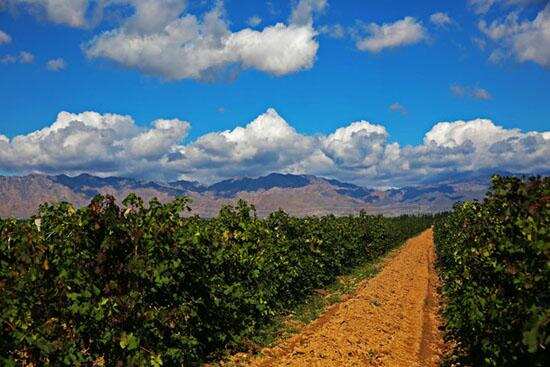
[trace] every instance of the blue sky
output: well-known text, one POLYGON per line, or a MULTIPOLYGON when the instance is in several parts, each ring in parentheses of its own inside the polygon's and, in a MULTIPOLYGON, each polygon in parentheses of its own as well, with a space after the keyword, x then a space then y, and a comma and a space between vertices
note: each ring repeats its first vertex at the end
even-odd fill
MULTIPOLYGON (((318 48, 309 66, 295 68, 281 75, 255 66, 235 66, 238 62, 223 64, 223 74, 232 76, 205 80, 204 73, 197 77, 170 77, 118 59, 103 48, 99 57, 87 54, 86 50, 94 39, 113 29, 123 28, 136 10, 139 0, 119 1, 104 8, 101 20, 91 22, 97 4, 92 1, 86 5, 85 24, 70 24, 63 16, 53 12, 46 0, 30 7, 24 0, 0 0, 4 8, 0 13, 0 29, 11 40, 0 44, 0 133, 9 139, 52 125, 61 110, 76 114, 87 111, 131 116, 137 125, 146 129, 154 119, 179 119, 191 123, 180 144, 189 144, 205 134, 246 125, 271 107, 300 134, 311 136, 332 134, 335 130, 360 120, 384 126, 387 134, 384 144, 399 143, 400 147, 422 145, 427 132, 440 121, 487 119, 503 129, 520 129, 524 132, 548 130, 550 111, 550 62, 548 34, 536 34, 536 29, 525 36, 525 28, 538 19, 546 23, 550 9, 547 1, 497 1, 485 12, 478 8, 491 1, 343 1, 301 0, 310 5, 309 14, 318 48), (412 25, 419 26, 422 34, 414 40, 379 49, 359 49, 358 42, 373 36, 372 24, 389 26, 410 16, 412 25), (520 50, 516 39, 537 39, 533 47, 544 48, 528 55, 520 50), (449 18, 438 25, 429 17, 439 11, 449 18), (62 58, 60 70, 50 70, 46 62, 62 58), (26 63, 20 61, 21 51, 32 53, 34 61, 26 63), (344 35, 328 34, 338 24, 344 35), (507 27, 508 32, 494 33, 507 27)), ((246 1, 227 0, 222 3, 213 1, 187 2, 177 17, 193 14, 199 17, 217 7, 231 33, 250 27, 248 20, 255 15, 262 22, 252 28, 259 31, 278 22, 289 24, 292 11, 299 8, 299 1, 246 1)), ((3 171, 71 171, 72 168, 36 166, 19 169, 13 163, 3 171)), ((195 172, 186 165, 181 175, 217 177, 250 172, 246 170, 226 174, 195 172)), ((356 175, 333 173, 337 177, 357 180, 356 175)))

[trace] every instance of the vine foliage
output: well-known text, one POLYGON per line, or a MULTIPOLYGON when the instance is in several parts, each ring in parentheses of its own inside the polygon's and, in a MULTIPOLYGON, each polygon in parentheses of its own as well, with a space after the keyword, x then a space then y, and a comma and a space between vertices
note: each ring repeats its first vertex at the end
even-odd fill
POLYGON ((448 335, 459 344, 456 359, 468 365, 481 366, 550 366, 550 353, 548 349, 550 342, 550 178, 535 177, 528 179, 495 176, 492 180, 492 186, 484 202, 468 202, 454 206, 452 213, 436 223, 434 232, 439 261, 439 267, 443 280, 443 291, 447 301, 445 313, 448 335))
POLYGON ((67 203, 42 205, 37 216, 27 220, 0 219, 0 362, 6 365, 125 365, 148 366, 193 364, 227 350, 236 350, 277 315, 301 301, 315 289, 333 282, 338 275, 368 259, 377 257, 430 225, 432 218, 407 216, 392 218, 365 215, 338 217, 333 216, 296 218, 279 211, 263 219, 257 217, 253 207, 242 201, 222 209, 216 218, 206 219, 188 215, 188 199, 183 197, 165 204, 153 199, 146 206, 139 197, 130 194, 120 206, 111 196, 96 196, 89 206, 78 209, 67 203))

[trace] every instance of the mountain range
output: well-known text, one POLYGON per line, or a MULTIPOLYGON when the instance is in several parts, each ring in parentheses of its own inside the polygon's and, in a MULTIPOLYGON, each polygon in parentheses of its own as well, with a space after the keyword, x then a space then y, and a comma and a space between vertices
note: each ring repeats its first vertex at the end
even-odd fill
POLYGON ((223 204, 234 202, 241 198, 255 205, 258 215, 264 216, 280 208, 293 215, 320 215, 332 213, 338 215, 353 213, 363 210, 368 212, 393 215, 405 213, 438 212, 450 209, 455 202, 482 198, 487 190, 491 173, 487 172, 469 174, 447 175, 411 186, 384 190, 379 190, 316 176, 273 173, 257 178, 240 178, 225 180, 206 186, 197 182, 181 181, 163 183, 118 177, 98 177, 87 174, 77 176, 32 174, 25 176, 0 176, 0 217, 29 217, 35 213, 40 204, 47 202, 67 201, 79 206, 88 204, 91 198, 98 194, 109 194, 121 200, 133 191, 147 201, 156 196, 161 201, 166 201, 185 194, 193 199, 191 206, 194 213, 207 217, 215 215, 223 204))

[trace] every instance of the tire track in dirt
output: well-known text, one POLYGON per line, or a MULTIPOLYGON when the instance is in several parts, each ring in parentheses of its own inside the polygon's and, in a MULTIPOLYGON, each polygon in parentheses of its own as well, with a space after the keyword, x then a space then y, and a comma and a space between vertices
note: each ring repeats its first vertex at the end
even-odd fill
POLYGON ((439 297, 437 289, 439 280, 434 268, 435 255, 432 230, 429 229, 408 241, 385 265, 380 273, 360 286, 356 293, 346 300, 330 307, 320 318, 308 325, 298 334, 282 342, 279 346, 263 350, 261 356, 249 362, 248 366, 412 366, 437 366, 444 346, 439 326, 439 297))

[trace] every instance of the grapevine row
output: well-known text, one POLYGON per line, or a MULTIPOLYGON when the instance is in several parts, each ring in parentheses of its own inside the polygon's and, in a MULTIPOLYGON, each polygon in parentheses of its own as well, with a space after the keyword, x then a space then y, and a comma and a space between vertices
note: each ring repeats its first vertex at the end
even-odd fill
POLYGON ((300 302, 314 290, 333 282, 338 275, 365 261, 379 256, 430 225, 431 216, 406 216, 391 218, 365 215, 338 217, 333 216, 296 218, 279 211, 263 219, 256 217, 254 208, 242 201, 222 209, 216 218, 206 219, 184 214, 188 209, 188 199, 182 197, 165 204, 153 199, 147 206, 136 195, 130 195, 120 207, 112 197, 97 196, 88 207, 77 209, 66 203, 42 206, 38 215, 28 220, 0 219, 0 363, 8 365, 152 365, 191 365, 221 352, 239 349, 277 315, 300 302))
POLYGON ((550 177, 529 179, 507 178, 494 176, 491 189, 483 202, 468 202, 455 206, 453 212, 436 223, 434 232, 439 261, 439 267, 443 282, 443 293, 447 303, 444 315, 447 321, 447 335, 456 342, 455 362, 475 366, 550 366, 550 258, 550 177))

